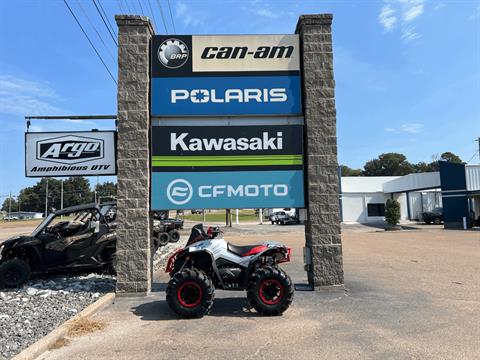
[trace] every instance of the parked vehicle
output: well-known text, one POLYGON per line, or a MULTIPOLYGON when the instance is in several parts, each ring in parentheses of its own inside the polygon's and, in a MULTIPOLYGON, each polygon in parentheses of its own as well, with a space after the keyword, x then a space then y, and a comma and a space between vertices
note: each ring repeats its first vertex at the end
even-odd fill
POLYGON ((154 240, 153 238, 154 246, 155 251, 161 246, 163 246, 170 242, 178 242, 180 238, 180 232, 177 230, 183 228, 183 220, 175 219, 166 219, 162 220, 154 220, 153 225, 154 240))
POLYGON ((282 225, 299 224, 301 223, 298 217, 294 216, 287 215, 286 217, 282 218, 277 222, 282 225))
POLYGON ((282 219, 289 217, 289 215, 284 211, 278 211, 269 216, 269 220, 271 223, 272 224, 280 224, 282 219))
POLYGON ((186 318, 196 318, 204 316, 212 308, 215 289, 232 290, 246 290, 250 306, 265 315, 278 315, 283 313, 290 305, 293 299, 294 289, 291 279, 277 264, 290 261, 291 249, 282 244, 270 241, 258 244, 245 246, 238 246, 225 241, 219 228, 209 227, 205 233, 202 223, 194 226, 186 246, 172 254, 168 260, 166 271, 171 277, 166 290, 166 300, 172 310, 179 315, 186 318))
POLYGON ((191 209, 191 214, 203 214, 204 212, 204 210, 202 209, 191 209))
POLYGON ((102 205, 90 204, 75 206, 54 212, 48 215, 34 231, 29 235, 16 236, 0 244, 0 287, 17 287, 28 281, 32 273, 41 274, 60 271, 91 270, 102 269, 114 271, 116 247, 116 203, 107 203, 102 205), (62 221, 61 216, 72 218, 62 221))
POLYGON ((441 224, 443 221, 443 208, 439 207, 438 207, 430 211, 424 212, 422 213, 422 217, 423 221, 427 224, 433 223, 437 225, 441 224))

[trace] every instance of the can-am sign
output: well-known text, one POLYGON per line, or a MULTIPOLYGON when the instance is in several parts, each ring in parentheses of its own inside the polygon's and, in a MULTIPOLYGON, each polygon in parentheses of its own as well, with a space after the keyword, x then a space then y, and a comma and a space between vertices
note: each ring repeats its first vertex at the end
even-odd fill
POLYGON ((26 177, 32 177, 78 176, 91 175, 116 175, 116 169, 115 132, 111 131, 107 132, 74 132, 62 133, 58 132, 44 133, 26 133, 25 137, 26 141, 26 177))

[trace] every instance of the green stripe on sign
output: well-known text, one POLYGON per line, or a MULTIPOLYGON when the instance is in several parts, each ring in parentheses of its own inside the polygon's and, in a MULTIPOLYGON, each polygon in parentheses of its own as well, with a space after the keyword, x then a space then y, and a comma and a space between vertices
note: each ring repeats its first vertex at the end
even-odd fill
POLYGON ((252 165, 256 166, 261 165, 267 166, 270 165, 302 165, 303 161, 303 155, 247 155, 243 156, 152 156, 152 166, 159 167, 165 166, 174 167, 201 166, 247 166, 252 165))

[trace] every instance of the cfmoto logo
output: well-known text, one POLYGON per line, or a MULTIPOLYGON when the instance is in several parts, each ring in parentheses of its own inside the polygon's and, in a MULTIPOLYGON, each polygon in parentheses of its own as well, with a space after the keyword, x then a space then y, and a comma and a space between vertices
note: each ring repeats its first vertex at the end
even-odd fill
POLYGON ((178 68, 184 65, 187 61, 189 56, 189 52, 188 48, 184 42, 178 39, 171 38, 166 40, 162 43, 158 49, 158 58, 161 63, 166 67, 171 69, 178 68))
POLYGON ((170 182, 167 188, 166 192, 168 200, 172 203, 176 205, 182 205, 188 203, 191 199, 193 195, 193 189, 191 184, 187 180, 181 179, 175 179, 170 182))

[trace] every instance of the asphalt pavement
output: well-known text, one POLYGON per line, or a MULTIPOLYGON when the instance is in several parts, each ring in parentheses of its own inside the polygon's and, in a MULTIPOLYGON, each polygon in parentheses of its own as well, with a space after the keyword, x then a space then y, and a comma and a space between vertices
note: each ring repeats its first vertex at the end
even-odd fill
MULTIPOLYGON (((105 330, 75 339, 68 346, 46 353, 41 359, 225 359, 478 359, 480 340, 480 232, 447 231, 432 227, 419 230, 390 232, 345 230, 342 236, 344 248, 345 288, 314 291, 296 291, 292 307, 279 317, 263 317, 246 309, 245 293, 217 290, 214 306, 210 315, 201 319, 189 320, 178 319, 168 308, 163 290, 168 277, 159 271, 155 285, 156 291, 145 297, 121 298, 97 315, 109 324, 105 330)), ((293 247, 293 262, 284 266, 296 283, 302 283, 307 279, 303 271, 302 250, 304 239, 302 227, 294 226, 278 230, 278 226, 265 225, 261 227, 252 225, 238 232, 227 230, 225 237, 233 243, 244 244, 270 239, 282 241, 293 247)))

